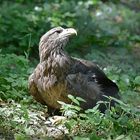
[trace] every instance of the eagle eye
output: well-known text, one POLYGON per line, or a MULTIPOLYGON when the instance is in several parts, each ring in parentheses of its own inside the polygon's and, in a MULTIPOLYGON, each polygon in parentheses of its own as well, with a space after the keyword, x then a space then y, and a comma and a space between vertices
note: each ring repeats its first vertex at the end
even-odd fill
POLYGON ((60 33, 62 32, 62 30, 58 30, 55 32, 60 33))

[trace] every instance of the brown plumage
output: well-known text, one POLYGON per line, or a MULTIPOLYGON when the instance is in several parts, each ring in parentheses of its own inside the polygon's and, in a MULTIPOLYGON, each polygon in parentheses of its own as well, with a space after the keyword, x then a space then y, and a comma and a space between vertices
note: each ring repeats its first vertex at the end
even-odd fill
MULTIPOLYGON (((67 103, 71 103, 67 96, 69 94, 81 97, 86 100, 86 103, 82 103, 81 106, 84 110, 85 109, 91 108, 95 106, 97 101, 105 99, 102 95, 118 97, 118 88, 116 84, 106 77, 106 75, 99 69, 97 65, 89 61, 81 59, 74 58, 70 56, 65 52, 64 47, 66 46, 70 36, 77 34, 76 30, 71 28, 65 29, 61 27, 57 27, 52 29, 42 36, 40 40, 39 47, 39 53, 40 61, 34 71, 29 78, 29 90, 36 100, 43 104, 47 104, 49 108, 56 109, 60 109, 60 104, 56 101, 62 101, 67 103)), ((100 108, 103 112, 105 108, 102 106, 100 108)))

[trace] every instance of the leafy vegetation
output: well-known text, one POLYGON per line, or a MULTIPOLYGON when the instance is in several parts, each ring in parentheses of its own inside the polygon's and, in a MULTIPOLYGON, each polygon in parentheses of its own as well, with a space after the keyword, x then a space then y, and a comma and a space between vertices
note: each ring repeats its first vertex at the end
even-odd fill
POLYGON ((28 72, 26 71, 31 69, 29 67, 28 60, 23 56, 18 56, 14 54, 5 54, 5 55, 0 53, 0 60, 1 64, 0 75, 0 90, 1 98, 4 99, 13 99, 17 101, 22 100, 20 99, 26 98, 27 94, 27 81, 29 70, 28 72))
MULTIPOLYGON (((137 13, 139 1, 127 1, 123 0, 115 1, 116 0, 104 2, 106 0, 86 0, 88 1, 80 0, 75 1, 61 0, 47 1, 41 0, 37 1, 19 0, 10 1, 6 0, 0 2, 0 30, 0 45, 1 49, 0 54, 0 117, 0 140, 2 135, 8 138, 17 140, 22 139, 24 140, 40 137, 46 136, 46 128, 44 132, 46 112, 46 106, 43 106, 33 100, 33 99, 28 93, 28 77, 37 63, 38 59, 38 44, 40 36, 49 29, 55 26, 73 27, 78 30, 78 37, 73 39, 69 44, 68 50, 71 55, 84 58, 93 61, 100 65, 109 78, 116 82, 120 90, 121 100, 117 100, 109 97, 109 100, 116 100, 118 106, 111 108, 109 106, 109 101, 104 103, 109 107, 103 115, 98 109, 98 105, 103 102, 98 102, 97 106, 92 109, 84 111, 78 106, 84 100, 78 97, 69 96, 73 103, 74 104, 66 104, 62 102, 58 102, 62 105, 62 113, 67 119, 60 123, 65 126, 69 132, 67 135, 67 139, 81 140, 88 140, 92 139, 99 140, 111 139, 118 140, 136 140, 140 139, 140 69, 139 61, 140 59, 140 33, 139 28, 140 14, 137 13)), ((44 139, 49 139, 45 137, 44 139)))
POLYGON ((35 56, 40 36, 48 30, 53 27, 58 26, 62 26, 73 27, 77 29, 79 33, 79 37, 75 39, 70 43, 69 52, 74 52, 75 50, 79 50, 83 52, 89 48, 90 51, 91 46, 100 46, 104 47, 111 46, 125 46, 123 47, 133 46, 140 41, 139 37, 140 33, 138 29, 140 28, 139 22, 140 20, 140 15, 134 11, 123 5, 119 4, 108 3, 104 3, 100 1, 94 0, 89 0, 85 2, 83 1, 65 1, 67 0, 53 2, 53 1, 41 3, 41 1, 35 3, 31 2, 29 3, 25 0, 20 0, 17 2, 11 2, 3 1, 1 5, 0 12, 0 27, 1 25, 0 32, 1 33, 0 40, 0 45, 3 49, 3 52, 9 53, 13 52, 18 54, 22 54, 26 51, 35 56), (27 2, 29 4, 23 4, 27 2))
POLYGON ((110 100, 107 102, 103 102, 99 101, 96 106, 92 109, 87 109, 84 113, 80 113, 82 109, 79 106, 81 99, 70 96, 70 98, 73 102, 76 105, 67 104, 60 102, 62 105, 62 112, 69 117, 70 115, 70 118, 65 122, 65 126, 69 129, 71 135, 78 135, 78 137, 73 138, 76 139, 80 139, 84 137, 90 139, 97 139, 97 140, 102 138, 105 139, 138 139, 140 135, 139 136, 140 128, 139 120, 140 118, 140 110, 127 104, 126 104, 119 100, 110 97, 106 97, 110 100), (107 109, 105 114, 99 112, 98 108, 99 104, 104 103, 108 106, 109 105, 111 100, 115 100, 118 104, 117 108, 112 107, 107 109))
MULTIPOLYGON (((121 48, 116 50, 119 52, 115 54, 115 57, 108 52, 106 50, 106 59, 104 59, 104 53, 98 50, 93 50, 94 54, 90 53, 84 57, 103 63, 105 66, 108 62, 108 66, 103 69, 108 76, 113 80, 116 81, 120 89, 120 93, 122 98, 121 100, 117 100, 118 104, 115 108, 108 108, 104 114, 98 110, 98 103, 95 108, 87 110, 84 113, 79 106, 80 102, 84 101, 83 99, 70 96, 69 97, 73 102, 73 104, 67 104, 60 102, 62 105, 62 114, 68 119, 62 122, 62 124, 65 125, 69 132, 68 138, 72 137, 74 140, 85 139, 83 138, 92 139, 127 139, 134 140, 140 138, 140 107, 139 109, 140 104, 139 99, 140 101, 140 78, 137 72, 139 68, 139 65, 131 66, 135 60, 135 64, 139 63, 139 60, 136 61, 132 56, 130 52, 125 50, 124 53, 121 48), (122 52, 126 57, 124 63, 122 60, 122 52), (128 71, 128 67, 130 70, 130 66, 132 70, 128 71), (110 57, 112 58, 110 61, 110 57), (113 62, 115 62, 113 66, 113 62)), ((37 127, 35 124, 31 128, 31 122, 36 120, 35 115, 44 113, 45 106, 42 106, 34 101, 28 94, 27 89, 27 78, 32 68, 29 64, 28 59, 22 56, 12 55, 4 55, 0 54, 1 61, 4 58, 2 66, 3 71, 5 71, 1 76, 1 86, 6 88, 0 88, 1 96, 2 100, 1 101, 2 105, 0 111, 0 126, 4 128, 5 132, 4 131, 5 135, 11 132, 16 135, 10 137, 19 137, 25 139, 30 139, 29 135, 35 134, 41 137, 45 134, 37 130, 42 128, 42 125, 37 127), (4 100, 8 100, 9 104, 4 107, 6 104, 4 100), (6 81, 7 77, 15 80, 6 81), (16 70, 14 69, 13 64, 16 65, 16 70), (18 81, 19 84, 15 85, 18 81), (18 104, 13 101, 14 99, 18 104), (23 65, 21 69, 21 64, 23 65), (10 75, 15 75, 14 77, 10 75), (25 67, 23 67, 24 63, 25 67)), ((109 100, 114 100, 116 99, 109 98, 109 100)), ((110 102, 107 103, 107 107, 110 102)))

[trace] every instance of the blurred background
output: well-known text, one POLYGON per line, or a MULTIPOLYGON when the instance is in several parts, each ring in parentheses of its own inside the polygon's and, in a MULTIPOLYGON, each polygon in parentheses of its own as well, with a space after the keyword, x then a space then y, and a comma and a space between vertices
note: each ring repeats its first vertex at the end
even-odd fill
POLYGON ((140 24, 140 0, 75 0, 30 0, 0 0, 0 46, 3 53, 9 53, 22 54, 27 53, 33 57, 37 57, 38 53, 37 54, 38 44, 39 40, 43 33, 54 27, 58 26, 67 27, 72 27, 77 29, 78 33, 78 37, 73 40, 70 44, 68 50, 71 53, 81 54, 86 54, 90 52, 92 48, 99 47, 97 48, 106 47, 122 47, 126 48, 131 47, 135 47, 139 46, 140 24))
MULTIPOLYGON (((72 38, 69 43, 66 49, 71 56, 82 58, 96 62, 108 76, 112 80, 119 86, 121 99, 125 104, 124 110, 129 111, 133 110, 135 112, 140 106, 140 0, 0 0, 0 108, 6 102, 10 103, 6 109, 0 110, 0 128, 9 128, 10 127, 19 131, 22 127, 19 125, 19 121, 15 122, 12 117, 17 115, 14 110, 19 107, 12 105, 15 102, 21 105, 20 112, 21 116, 25 118, 25 122, 28 122, 28 110, 32 107, 39 111, 39 108, 28 92, 28 78, 36 66, 39 62, 38 51, 38 44, 41 36, 50 29, 57 26, 68 27, 72 27, 76 29, 78 33, 78 36, 72 38), (13 115, 7 115, 11 111, 7 110, 13 107, 13 115), (136 107, 134 109, 130 107, 136 107)), ((131 122, 126 114, 124 117, 120 116, 117 123, 117 120, 112 119, 111 124, 105 122, 104 129, 109 131, 104 135, 107 137, 113 133, 119 135, 124 132, 125 135, 130 130, 133 136, 137 127, 137 135, 139 135, 138 124, 140 124, 137 118, 131 122), (111 125, 115 124, 111 131, 109 130, 111 125)), ((97 120, 99 118, 97 114, 97 120)), ((24 127, 29 125, 24 125, 24 127)))
POLYGON ((15 0, 11 1, 7 0, 0 0, 0 60, 1 64, 0 75, 0 88, 1 98, 6 100, 10 98, 17 100, 22 99, 26 96, 28 96, 27 81, 29 75, 39 61, 38 52, 38 45, 40 37, 51 28, 58 26, 75 28, 78 32, 78 36, 71 39, 66 50, 73 56, 80 57, 94 61, 100 65, 107 75, 119 85, 123 97, 125 102, 131 100, 135 104, 140 104, 133 99, 138 99, 140 90, 139 86, 140 80, 140 42, 140 0, 75 0, 77 1, 69 0, 15 0), (127 94, 131 98, 126 98, 127 94))

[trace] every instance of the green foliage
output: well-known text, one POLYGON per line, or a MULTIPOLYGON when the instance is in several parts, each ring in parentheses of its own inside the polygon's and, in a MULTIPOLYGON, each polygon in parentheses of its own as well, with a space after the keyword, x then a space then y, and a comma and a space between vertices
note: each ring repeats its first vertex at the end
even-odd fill
MULTIPOLYGON (((70 95, 68 97, 72 100, 73 104, 66 104, 59 101, 62 106, 61 112, 62 110, 63 115, 67 117, 67 122, 66 120, 65 125, 69 130, 70 136, 74 137, 73 139, 121 139, 139 139, 140 125, 140 112, 139 108, 140 104, 140 85, 139 64, 139 60, 134 59, 133 55, 128 50, 124 51, 118 48, 116 53, 111 53, 112 49, 99 51, 100 50, 93 49, 90 53, 85 56, 87 59, 94 60, 104 66, 103 70, 109 77, 111 79, 117 83, 119 87, 122 100, 117 100, 113 98, 109 98, 109 100, 115 100, 119 104, 114 108, 108 109, 103 115, 98 109, 98 105, 92 109, 90 109, 84 112, 79 106, 81 102, 84 102, 84 100, 78 97, 74 97, 70 95)), ((11 106, 5 109, 0 108, 0 127, 16 131, 15 138, 25 137, 25 135, 21 135, 29 131, 28 126, 30 118, 35 115, 29 115, 29 111, 28 108, 33 108, 37 111, 39 108, 37 104, 32 104, 32 102, 29 103, 30 99, 28 94, 27 85, 28 74, 32 71, 32 67, 29 64, 28 59, 24 56, 18 56, 14 54, 0 54, 1 67, 0 74, 0 97, 6 101, 7 99, 10 103, 12 101, 11 98, 21 103, 21 105, 14 105, 11 113, 11 106), (25 123, 21 123, 22 120, 25 123)))
POLYGON ((0 53, 0 60, 1 64, 0 75, 0 94, 2 99, 11 99, 18 100, 18 101, 24 98, 26 98, 27 94, 27 81, 30 69, 29 66, 28 60, 23 56, 18 56, 14 54, 8 54, 4 55, 0 53))
POLYGON ((79 50, 79 46, 84 53, 86 48, 92 44, 95 46, 104 46, 102 47, 109 46, 132 46, 132 43, 139 42, 140 40, 140 34, 138 29, 140 28, 139 23, 140 19, 140 15, 132 10, 122 5, 110 3, 103 3, 100 1, 95 0, 81 1, 69 1, 65 0, 61 1, 55 1, 45 2, 41 1, 34 3, 23 0, 13 2, 7 1, 2 2, 0 9, 0 27, 1 25, 0 32, 1 33, 0 40, 0 45, 3 49, 3 52, 7 52, 9 53, 14 52, 23 55, 24 51, 29 52, 31 51, 34 57, 37 52, 38 44, 40 36, 48 30, 56 26, 62 26, 73 27, 77 29, 79 34, 77 38, 75 38, 71 44, 68 45, 71 47, 68 48, 71 53, 74 50, 79 50))
POLYGON ((41 120, 40 118, 42 113, 43 115, 44 105, 43 107, 39 104, 34 104, 32 103, 28 104, 23 102, 19 103, 17 103, 13 100, 12 99, 9 103, 3 102, 2 103, 0 109, 0 124, 1 138, 3 137, 6 139, 14 140, 12 139, 19 140, 21 139, 26 140, 31 139, 30 135, 32 134, 37 135, 35 134, 39 135, 40 132, 38 131, 40 130, 42 126, 40 123, 42 122, 40 121, 44 122, 44 118, 46 118, 42 116, 41 120), (39 129, 37 128, 40 127, 39 129), (42 119, 43 117, 43 121, 42 119), (39 126, 40 124, 41 126, 39 126))
POLYGON ((139 101, 140 99, 139 92, 140 94, 140 88, 139 75, 140 75, 139 71, 140 67, 139 62, 139 57, 137 60, 137 56, 135 59, 136 54, 133 53, 133 50, 128 50, 120 48, 114 49, 116 48, 110 48, 106 49, 92 49, 91 53, 87 54, 85 57, 86 59, 93 60, 100 66, 102 66, 103 70, 108 76, 111 79, 115 82, 116 82, 119 87, 121 95, 122 98, 124 102, 132 104, 138 106, 140 105, 139 101))
POLYGON ((28 140, 28 139, 25 135, 21 134, 15 134, 14 138, 15 136, 15 140, 28 140))
POLYGON ((135 54, 125 49, 118 48, 118 49, 109 48, 107 49, 100 49, 102 50, 93 49, 90 54, 85 55, 86 59, 93 60, 103 66, 103 71, 107 74, 109 78, 116 82, 120 89, 121 101, 113 98, 109 98, 109 100, 114 100, 118 103, 115 108, 113 107, 106 110, 105 114, 102 114, 98 109, 98 104, 103 103, 108 104, 108 102, 103 102, 99 101, 97 106, 84 112, 79 106, 80 101, 73 97, 69 96, 73 103, 69 105, 61 103, 63 115, 67 116, 68 120, 65 122, 65 126, 69 129, 70 135, 75 136, 74 139, 127 139, 131 140, 140 138, 139 131, 140 133, 140 108, 139 110, 140 102, 140 95, 139 68, 140 70, 139 63, 139 59, 135 59, 135 54))
MULTIPOLYGON (((104 3, 99 0, 86 0, 88 1, 80 0, 75 1, 63 0, 34 0, 36 1, 28 0, 18 0, 10 1, 6 0, 4 1, 0 1, 0 47, 2 48, 2 52, 0 52, 0 102, 0 129, 12 130, 17 133, 14 135, 15 139, 27 139, 26 132, 32 132, 33 128, 29 128, 31 119, 34 123, 35 118, 40 121, 37 116, 39 116, 40 112, 36 115, 31 111, 35 109, 36 113, 39 109, 39 104, 32 104, 30 97, 28 93, 27 84, 28 77, 32 70, 32 68, 29 64, 29 55, 35 57, 39 54, 37 50, 39 39, 43 33, 56 26, 72 27, 76 28, 78 32, 78 36, 72 40, 67 49, 72 54, 83 58, 83 52, 85 54, 84 58, 91 60, 93 60, 100 65, 109 78, 116 82, 120 90, 121 100, 117 100, 113 98, 109 98, 109 100, 115 100, 119 103, 116 107, 108 108, 103 115, 98 109, 99 104, 102 103, 108 104, 110 102, 100 102, 92 109, 84 111, 79 106, 84 100, 78 97, 68 96, 72 100, 72 104, 66 104, 59 101, 62 106, 61 110, 63 115, 67 117, 67 121, 65 121, 65 126, 69 129, 70 135, 75 140, 88 140, 92 139, 97 140, 113 139, 118 140, 131 140, 140 139, 140 108, 139 110, 140 102, 140 72, 139 57, 137 57, 139 50, 134 53, 130 53, 131 50, 121 49, 121 47, 126 47, 130 46, 135 47, 139 47, 140 41, 140 33, 139 28, 140 14, 136 12, 140 2, 131 0, 129 2, 124 0, 125 4, 121 4, 120 1, 109 1, 104 3), (8 102, 7 108, 3 108, 3 100, 8 102), (20 103, 20 105, 13 102, 13 100, 20 103), (99 46, 105 47, 102 50, 99 46), (112 48, 106 48, 111 45, 112 48)), ((34 133, 38 132, 37 128, 34 133)), ((32 125, 34 129, 36 125, 32 125)), ((33 63, 34 60, 30 62, 33 63)))
MULTIPOLYGON (((140 86, 139 63, 139 59, 134 59, 133 55, 128 50, 118 49, 116 53, 111 53, 113 48, 111 49, 106 49, 101 51, 94 49, 90 53, 85 56, 87 59, 94 60, 104 66, 103 70, 109 77, 111 79, 117 83, 119 87, 122 100, 117 100, 113 98, 109 98, 109 100, 115 100, 119 104, 114 108, 108 109, 104 115, 98 109, 98 105, 92 109, 90 109, 84 112, 79 106, 81 102, 84 102, 84 100, 78 97, 74 97, 70 95, 68 97, 72 100, 73 104, 66 104, 59 101, 62 106, 61 110, 63 115, 67 117, 67 121, 65 122, 65 126, 69 129, 70 135, 76 139, 120 139, 139 139, 140 125, 140 112, 139 108, 140 104, 140 86)), ((21 103, 21 106, 17 105, 13 106, 13 113, 11 113, 11 109, 10 105, 6 110, 0 109, 0 125, 6 129, 11 129, 17 132, 15 138, 25 137, 24 133, 28 130, 28 125, 31 115, 29 118, 29 113, 28 108, 32 107, 37 110, 39 109, 37 104, 33 104, 29 103, 30 99, 28 94, 27 85, 28 74, 32 71, 32 67, 30 66, 27 58, 23 56, 18 56, 14 54, 0 54, 1 67, 0 74, 0 97, 5 100, 12 101, 11 98, 21 103), (24 124, 18 122, 20 121, 24 121, 24 124), (10 119, 14 117, 16 119, 10 119), (9 116, 6 114, 9 113, 9 116), (29 106, 25 105, 29 104, 29 106)))
POLYGON ((94 138, 98 140, 99 139, 100 140, 101 138, 106 139, 120 139, 118 138, 126 139, 124 138, 134 139, 140 137, 139 133, 140 131, 140 110, 137 108, 124 103, 120 100, 111 97, 107 97, 113 100, 114 100, 118 103, 116 107, 108 108, 105 113, 106 114, 101 113, 98 109, 99 104, 103 102, 98 102, 96 106, 92 109, 89 109, 81 113, 81 109, 76 110, 78 109, 76 108, 80 108, 78 103, 77 105, 78 99, 73 97, 74 96, 70 96, 70 98, 75 105, 66 104, 61 102, 63 115, 67 116, 68 115, 68 111, 72 113, 74 111, 73 115, 70 115, 69 119, 65 121, 65 125, 69 130, 71 135, 76 135, 81 137, 75 137, 74 139, 82 138, 87 137, 87 139, 91 139, 94 138))
MULTIPOLYGON (((62 114, 65 116, 70 117, 68 118, 73 118, 73 117, 77 118, 77 114, 83 109, 80 107, 80 102, 87 102, 85 100, 79 97, 75 97, 71 95, 68 95, 68 97, 71 101, 72 99, 72 102, 76 105, 71 104, 67 104, 61 101, 58 101, 59 105, 60 103, 62 107, 61 110, 62 114)), ((79 115, 82 117, 82 114, 79 115)))

